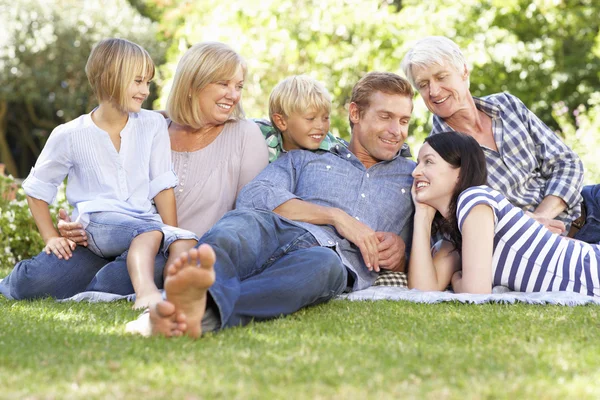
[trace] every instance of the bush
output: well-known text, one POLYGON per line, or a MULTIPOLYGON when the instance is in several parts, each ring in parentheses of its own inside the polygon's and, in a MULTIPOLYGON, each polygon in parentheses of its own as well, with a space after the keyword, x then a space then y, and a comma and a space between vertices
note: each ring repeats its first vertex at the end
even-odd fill
MULTIPOLYGON (((25 193, 16 183, 12 176, 7 177, 0 174, 0 269, 11 268, 17 262, 23 259, 30 258, 39 253, 45 245, 38 231, 34 220, 29 210, 25 193)), ((60 186, 56 202, 50 208, 52 217, 55 223, 59 208, 69 209, 65 194, 65 185, 60 186)))

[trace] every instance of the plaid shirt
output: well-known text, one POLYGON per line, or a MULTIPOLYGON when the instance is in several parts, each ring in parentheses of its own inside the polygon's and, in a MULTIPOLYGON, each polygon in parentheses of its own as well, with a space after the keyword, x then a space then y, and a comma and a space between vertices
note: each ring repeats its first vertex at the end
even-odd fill
MULTIPOLYGON (((473 99, 477 108, 492 118, 492 129, 498 152, 481 145, 485 154, 488 171, 488 185, 502 193, 512 204, 532 213, 545 197, 553 195, 564 200, 568 207, 556 217, 569 226, 572 221, 580 216, 582 198, 580 193, 583 181, 583 165, 577 155, 548 127, 516 97, 505 93, 501 93, 473 99)), ((439 117, 434 116, 431 135, 454 130, 439 117)))
MULTIPOLYGON (((259 127, 265 139, 269 152, 269 163, 275 161, 282 153, 286 152, 282 146, 282 138, 280 132, 271 125, 271 122, 265 119, 252 119, 259 127)), ((332 133, 328 132, 318 148, 321 150, 329 151, 337 144, 343 144, 346 148, 349 144, 342 139, 335 137, 332 133)))

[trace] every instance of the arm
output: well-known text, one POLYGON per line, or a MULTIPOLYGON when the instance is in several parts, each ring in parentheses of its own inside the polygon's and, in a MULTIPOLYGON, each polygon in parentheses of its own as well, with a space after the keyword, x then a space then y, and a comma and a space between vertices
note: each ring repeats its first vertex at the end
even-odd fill
POLYGON ((241 127, 244 129, 243 136, 243 144, 237 193, 239 194, 240 190, 260 173, 269 163, 269 152, 263 136, 260 130, 256 124, 250 121, 246 121, 246 124, 241 127))
POLYGON ((452 285, 455 292, 460 293, 491 293, 492 285, 492 266, 494 231, 494 218, 493 211, 489 205, 485 204, 478 204, 472 208, 463 223, 462 230, 462 271, 455 272, 452 278, 452 285))
POLYGON ((442 241, 441 247, 433 257, 430 243, 432 223, 435 215, 436 210, 429 206, 415 202, 415 211, 413 231, 413 239, 408 274, 408 287, 426 291, 442 291, 446 289, 454 272, 460 269, 460 256, 454 249, 452 244, 446 241, 442 241))
POLYGON ((44 200, 40 200, 27 195, 27 200, 33 217, 44 242, 46 246, 42 249, 48 254, 53 253, 60 259, 68 260, 71 256, 76 244, 71 240, 61 237, 54 227, 52 219, 50 215, 48 204, 44 200))
POLYGON ((359 249, 368 269, 371 270, 379 271, 379 252, 378 248, 379 240, 375 231, 374 231, 366 225, 352 217, 342 210, 337 208, 322 206, 311 203, 298 199, 291 199, 277 207, 272 211, 286 218, 296 221, 307 222, 316 225, 330 225, 334 226, 340 235, 356 245, 359 249))
MULTIPOLYGON (((154 199, 163 191, 175 187, 178 181, 172 166, 170 139, 166 122, 163 117, 156 113, 152 112, 147 112, 147 114, 143 114, 145 118, 153 118, 153 124, 156 128, 152 141, 149 170, 149 194, 148 198, 154 199)), ((163 217, 164 224, 171 224, 166 222, 163 217)))
POLYGON ((163 190, 154 197, 154 201, 158 212, 163 222, 168 225, 176 227, 178 226, 176 208, 176 204, 174 192, 173 188, 163 190))
POLYGON ((541 217, 554 218, 566 208, 572 208, 580 202, 580 194, 583 181, 583 165, 577 154, 561 141, 559 137, 519 100, 513 96, 514 100, 523 120, 527 127, 535 145, 535 155, 540 164, 540 171, 543 177, 547 180, 545 190, 544 200, 538 205, 539 213, 536 208, 535 214, 541 217))

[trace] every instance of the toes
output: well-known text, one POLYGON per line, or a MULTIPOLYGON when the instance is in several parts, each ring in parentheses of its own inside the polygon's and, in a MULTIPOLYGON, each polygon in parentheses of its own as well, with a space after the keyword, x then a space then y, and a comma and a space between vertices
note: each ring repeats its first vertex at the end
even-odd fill
POLYGON ((166 318, 175 317, 175 306, 171 303, 167 301, 162 301, 157 303, 151 308, 151 312, 152 314, 152 308, 156 314, 159 318, 166 318))
POLYGON ((198 259, 200 263, 200 267, 204 269, 212 269, 215 262, 216 258, 214 251, 210 245, 206 244, 202 244, 197 251, 198 255, 198 259))

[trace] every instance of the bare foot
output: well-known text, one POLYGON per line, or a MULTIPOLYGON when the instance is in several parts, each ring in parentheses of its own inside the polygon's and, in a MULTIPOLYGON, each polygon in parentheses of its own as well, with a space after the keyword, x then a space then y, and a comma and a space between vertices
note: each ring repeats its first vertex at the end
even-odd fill
MULTIPOLYGON (((215 273, 213 267, 215 260, 215 253, 209 245, 203 244, 199 248, 195 248, 183 253, 168 267, 164 285, 168 301, 174 306, 177 314, 182 314, 185 319, 187 329, 184 334, 193 338, 201 337, 201 323, 206 307, 206 291, 215 282, 215 273)), ((151 308, 151 323, 153 313, 151 308)))
POLYGON ((177 313, 174 305, 166 301, 155 304, 151 307, 150 312, 146 312, 140 315, 137 319, 126 324, 126 333, 139 334, 146 337, 153 335, 159 335, 167 337, 181 336, 187 328, 185 321, 185 317, 181 313, 177 313))
POLYGON ((157 290, 145 295, 136 295, 136 300, 132 308, 135 309, 144 309, 152 306, 162 301, 163 299, 161 292, 157 290))

